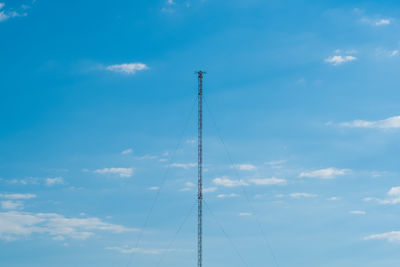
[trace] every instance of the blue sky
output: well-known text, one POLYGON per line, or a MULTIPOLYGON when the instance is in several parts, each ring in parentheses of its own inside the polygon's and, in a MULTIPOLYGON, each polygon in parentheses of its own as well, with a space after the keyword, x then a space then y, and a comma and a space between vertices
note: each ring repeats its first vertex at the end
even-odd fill
POLYGON ((337 1, 249 0, 97 1, 1 0, 0 5, 0 125, 0 266, 22 266, 192 266, 196 264, 196 98, 197 82, 194 70, 205 70, 204 180, 206 205, 204 219, 204 266, 246 266, 363 267, 399 266, 400 230, 398 213, 400 201, 399 135, 400 127, 400 82, 397 70, 400 65, 400 3, 396 1, 337 1))

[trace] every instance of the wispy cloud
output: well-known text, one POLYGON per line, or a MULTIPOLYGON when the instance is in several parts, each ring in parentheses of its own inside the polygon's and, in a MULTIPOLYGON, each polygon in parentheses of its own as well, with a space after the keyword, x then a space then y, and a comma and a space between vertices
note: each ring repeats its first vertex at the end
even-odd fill
POLYGON ((105 68, 109 71, 126 74, 131 75, 135 74, 136 72, 146 70, 150 68, 145 64, 141 63, 123 63, 125 64, 122 64, 110 65, 105 68))
POLYGON ((215 187, 205 187, 207 188, 203 188, 202 192, 205 193, 211 193, 216 191, 218 189, 215 187))
POLYGON ((300 173, 299 177, 304 178, 302 177, 309 178, 329 179, 332 179, 336 177, 337 176, 341 176, 346 174, 351 170, 347 169, 343 169, 329 168, 325 168, 327 169, 322 169, 306 172, 304 172, 300 173))
POLYGON ((124 150, 120 153, 123 155, 125 155, 132 154, 133 150, 134 149, 129 148, 124 150))
POLYGON ((400 128, 400 116, 394 116, 383 120, 373 121, 360 120, 356 120, 349 122, 344 122, 339 124, 339 126, 343 127, 358 128, 367 128, 388 129, 393 129, 400 128))
POLYGON ((393 232, 388 232, 384 233, 371 235, 364 238, 364 240, 386 240, 390 242, 399 242, 400 240, 400 231, 391 231, 393 232))
POLYGON ((236 164, 229 167, 239 170, 246 171, 250 171, 258 169, 256 168, 257 167, 251 164, 236 164))
POLYGON ((21 201, 14 201, 8 200, 6 201, 2 201, 0 202, 1 206, 2 209, 11 210, 22 209, 24 205, 23 204, 21 201))
POLYGON ((192 168, 197 166, 197 164, 195 163, 173 163, 168 166, 172 167, 186 169, 192 168))
POLYGON ((389 25, 392 23, 392 19, 388 18, 376 18, 365 16, 360 19, 361 23, 376 27, 388 26, 389 25))
POLYGON ((139 248, 119 247, 106 247, 106 249, 111 250, 117 251, 124 254, 130 254, 134 253, 145 254, 156 255, 171 252, 192 252, 192 250, 186 249, 149 249, 139 248))
POLYGON ((339 197, 333 196, 334 197, 330 197, 326 200, 332 201, 336 201, 340 199, 339 197))
POLYGON ((0 194, 0 198, 11 199, 16 200, 18 199, 23 200, 36 198, 36 195, 34 194, 21 194, 15 193, 17 194, 0 194))
POLYGON ((7 20, 11 18, 22 17, 27 16, 27 14, 26 12, 20 13, 14 10, 6 10, 4 9, 5 5, 5 3, 0 3, 0 22, 6 21, 7 20))
POLYGON ((255 179, 250 179, 249 182, 256 185, 286 185, 287 183, 288 182, 284 179, 272 177, 273 178, 255 179))
POLYGON ((288 195, 293 198, 310 198, 317 197, 317 195, 316 194, 304 193, 292 193, 288 195))
POLYGON ((7 183, 15 185, 24 185, 22 186, 29 185, 36 185, 40 184, 40 180, 37 178, 29 177, 31 178, 19 179, 6 180, 7 183))
POLYGON ((389 25, 391 24, 391 20, 389 19, 380 19, 374 22, 375 26, 380 26, 389 25))
POLYGON ((399 54, 399 50, 394 50, 392 52, 391 50, 390 56, 392 57, 400 55, 399 54))
POLYGON ((237 215, 239 216, 250 216, 253 214, 249 212, 242 212, 237 215))
POLYGON ((158 159, 158 157, 159 156, 146 154, 142 156, 138 156, 134 157, 135 159, 140 160, 151 160, 158 159))
POLYGON ((357 60, 357 57, 349 55, 341 56, 343 55, 333 55, 335 56, 331 56, 325 59, 325 62, 329 63, 335 66, 337 66, 341 65, 345 63, 351 62, 357 60))
POLYGON ((93 172, 96 173, 105 175, 110 174, 118 175, 123 178, 127 178, 132 176, 133 174, 133 169, 131 168, 106 168, 102 169, 98 169, 93 172))
POLYGON ((96 231, 107 231, 117 233, 122 233, 130 231, 137 231, 137 229, 127 228, 123 226, 107 223, 95 217, 89 218, 69 218, 59 214, 51 213, 32 213, 24 212, 11 211, 7 212, 0 212, 0 239, 12 240, 28 236, 32 234, 48 234, 54 238, 61 240, 65 238, 80 239, 84 240, 94 235, 96 231))
POLYGON ((247 183, 242 180, 234 180, 227 178, 229 177, 224 176, 222 177, 220 177, 213 179, 213 183, 220 186, 227 187, 235 187, 243 185, 243 186, 248 185, 247 183))
POLYGON ((46 178, 45 181, 46 185, 49 186, 60 185, 65 184, 65 182, 63 178, 64 177, 57 177, 53 178, 46 178))
POLYGON ((397 187, 392 187, 387 193, 387 195, 388 197, 384 199, 374 198, 376 197, 367 197, 363 199, 363 201, 368 202, 375 201, 381 204, 390 205, 400 204, 400 186, 395 186, 397 187))
POLYGON ((273 168, 282 168, 282 165, 288 161, 286 160, 275 160, 277 161, 273 161, 265 162, 265 164, 271 166, 273 168))
POLYGON ((350 213, 348 214, 359 215, 364 215, 367 213, 365 211, 359 210, 353 210, 348 212, 350 213))
POLYGON ((156 191, 160 189, 159 188, 158 186, 154 186, 147 188, 152 191, 156 191))
POLYGON ((195 185, 194 183, 190 182, 186 182, 185 185, 185 187, 179 190, 182 192, 191 191, 192 189, 195 185))
POLYGON ((218 193, 217 198, 225 199, 223 198, 232 198, 237 197, 240 195, 233 193, 229 194, 219 194, 218 193))

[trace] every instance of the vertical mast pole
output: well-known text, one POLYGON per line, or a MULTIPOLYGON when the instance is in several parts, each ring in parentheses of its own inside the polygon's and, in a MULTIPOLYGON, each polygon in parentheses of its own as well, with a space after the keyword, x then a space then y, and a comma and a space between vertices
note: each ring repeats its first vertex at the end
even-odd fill
POLYGON ((203 115, 202 111, 203 99, 203 94, 202 81, 204 72, 200 71, 197 72, 198 76, 198 267, 202 267, 202 206, 203 202, 202 187, 202 165, 203 161, 202 154, 202 123, 203 115))

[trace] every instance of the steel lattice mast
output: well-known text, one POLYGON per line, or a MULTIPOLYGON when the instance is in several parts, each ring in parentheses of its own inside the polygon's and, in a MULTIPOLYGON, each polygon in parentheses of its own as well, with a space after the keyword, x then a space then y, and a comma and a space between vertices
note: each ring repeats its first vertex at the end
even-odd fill
POLYGON ((204 71, 197 71, 198 77, 198 267, 202 267, 202 207, 203 203, 202 186, 202 165, 203 161, 202 154, 202 126, 203 114, 202 110, 203 100, 203 93, 202 82, 204 71))

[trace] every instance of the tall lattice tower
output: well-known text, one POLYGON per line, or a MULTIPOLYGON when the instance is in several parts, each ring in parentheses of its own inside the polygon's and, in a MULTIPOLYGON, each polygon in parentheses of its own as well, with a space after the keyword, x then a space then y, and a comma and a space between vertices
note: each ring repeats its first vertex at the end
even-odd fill
POLYGON ((202 183, 202 167, 203 161, 202 154, 203 150, 202 143, 203 109, 202 111, 203 105, 203 75, 206 72, 200 71, 197 72, 198 76, 198 267, 202 267, 202 208, 203 204, 202 183))

